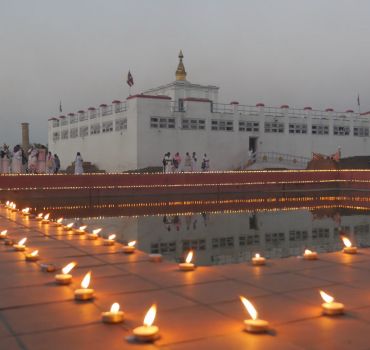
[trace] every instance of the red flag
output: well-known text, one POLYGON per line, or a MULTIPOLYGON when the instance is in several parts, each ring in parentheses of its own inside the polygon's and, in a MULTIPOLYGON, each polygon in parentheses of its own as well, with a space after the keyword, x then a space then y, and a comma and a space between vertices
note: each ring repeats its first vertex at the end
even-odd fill
POLYGON ((134 85, 134 83, 133 76, 131 74, 129 70, 127 78, 127 83, 130 87, 134 85))

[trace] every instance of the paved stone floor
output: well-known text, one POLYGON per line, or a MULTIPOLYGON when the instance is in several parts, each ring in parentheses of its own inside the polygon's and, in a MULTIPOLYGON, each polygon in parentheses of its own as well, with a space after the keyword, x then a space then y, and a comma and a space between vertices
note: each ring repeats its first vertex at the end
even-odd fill
POLYGON ((62 266, 74 260, 79 266, 73 271, 74 283, 68 286, 58 286, 53 283, 54 273, 42 272, 38 263, 24 262, 24 253, 19 253, 4 245, 0 244, 0 349, 60 350, 71 349, 153 349, 174 350, 197 349, 226 349, 230 350, 249 349, 336 349, 370 349, 370 249, 363 249, 356 255, 347 255, 340 253, 321 254, 318 261, 307 261, 297 258, 293 258, 270 261, 264 267, 254 267, 247 263, 208 267, 198 267, 194 272, 179 272, 175 264, 170 262, 150 263, 146 254, 140 252, 130 255, 123 254, 120 245, 109 247, 103 246, 101 241, 89 241, 80 236, 69 235, 52 225, 45 225, 0 208, 0 230, 7 229, 10 236, 16 240, 27 236, 29 249, 39 249, 42 263, 49 262, 62 266), (146 311, 155 301, 159 307, 155 324, 160 327, 160 338, 153 344, 130 344, 126 339, 135 327, 141 325, 146 311), (260 335, 250 334, 243 331, 243 319, 248 318, 239 299, 239 294, 248 297, 255 305, 261 317, 270 322, 271 332, 260 335), (346 315, 331 317, 321 315, 321 300, 318 292, 320 288, 335 296, 336 300, 345 303, 346 315), (73 294, 85 273, 92 270, 92 285, 97 295, 93 302, 78 303, 74 301, 73 294), (101 312, 109 309, 111 304, 118 301, 125 313, 125 322, 118 325, 107 325, 100 322, 101 312))

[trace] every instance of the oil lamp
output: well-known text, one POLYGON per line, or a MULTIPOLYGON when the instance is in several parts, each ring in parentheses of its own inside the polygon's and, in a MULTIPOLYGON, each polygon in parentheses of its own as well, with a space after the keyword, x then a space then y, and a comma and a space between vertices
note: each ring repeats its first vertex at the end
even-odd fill
POLYGON ((80 289, 76 289, 74 294, 75 296, 75 300, 84 301, 90 300, 93 299, 94 295, 94 291, 92 288, 88 288, 90 283, 91 275, 91 271, 89 271, 85 276, 82 281, 81 283, 81 287, 80 289))
POLYGON ((128 244, 123 246, 123 252, 127 254, 130 254, 134 252, 136 248, 135 249, 136 241, 130 241, 128 244))
POLYGON ((27 208, 22 209, 22 215, 25 216, 29 216, 30 214, 30 208, 27 207, 27 208))
POLYGON ((240 298, 244 306, 251 317, 251 319, 244 320, 244 324, 245 328, 246 331, 252 333, 260 333, 267 332, 268 330, 268 322, 264 320, 258 319, 258 315, 257 311, 249 300, 242 296, 240 296, 240 298))
POLYGON ((85 224, 84 226, 80 226, 79 228, 75 230, 75 234, 80 235, 82 235, 86 233, 86 231, 85 231, 87 227, 85 224))
POLYGON ((49 213, 45 215, 41 221, 42 224, 49 224, 50 220, 49 219, 50 215, 49 213))
POLYGON ((195 267, 194 263, 191 262, 193 258, 193 251, 189 251, 189 253, 188 253, 184 263, 180 263, 179 265, 179 269, 182 271, 192 271, 196 268, 195 267))
POLYGON ((154 263, 161 262, 162 262, 162 255, 160 254, 149 254, 149 261, 152 262, 156 262, 154 263))
POLYGON ((325 291, 320 290, 320 294, 324 302, 322 305, 323 313, 326 315, 330 316, 339 315, 344 313, 344 305, 341 303, 335 302, 333 297, 324 292, 325 291))
POLYGON ((262 258, 259 253, 256 253, 254 257, 252 259, 252 264, 255 266, 261 266, 266 264, 266 260, 263 256, 262 258))
POLYGON ((123 322, 124 316, 123 310, 122 312, 120 309, 120 305, 117 303, 113 303, 110 309, 110 311, 104 312, 102 314, 102 321, 103 323, 107 323, 114 324, 123 322))
POLYGON ((65 231, 72 231, 73 228, 72 228, 74 224, 73 222, 71 223, 70 223, 64 226, 63 229, 65 231))
POLYGON ((351 241, 346 237, 342 237, 342 240, 345 246, 343 249, 343 252, 347 254, 356 254, 357 252, 357 247, 352 245, 351 241))
POLYGON ((36 250, 30 253, 26 253, 25 256, 25 260, 31 262, 35 262, 39 260, 40 258, 38 254, 38 250, 36 250))
POLYGON ((63 226, 62 222, 63 220, 63 218, 59 218, 55 223, 56 226, 59 227, 63 226))
POLYGON ((57 284, 64 285, 70 284, 72 280, 72 276, 70 273, 70 271, 78 264, 74 262, 71 262, 62 269, 62 274, 56 274, 55 276, 55 280, 57 284))
POLYGON ((96 240, 99 236, 98 234, 100 233, 102 229, 100 228, 98 229, 96 229, 91 232, 93 233, 88 234, 87 237, 89 240, 96 240))
POLYGON ((317 254, 317 252, 314 252, 308 249, 306 249, 304 253, 303 258, 306 260, 316 260, 318 259, 317 254))
POLYGON ((4 230, 0 232, 0 239, 2 240, 6 238, 7 238, 7 230, 4 230))
POLYGON ((43 217, 43 213, 39 213, 35 218, 36 221, 42 221, 43 217))
POLYGON ((24 251, 26 250, 26 246, 25 244, 27 240, 27 238, 22 238, 24 239, 21 239, 18 243, 13 245, 14 250, 17 251, 24 251))
POLYGON ((146 315, 143 322, 143 326, 138 327, 133 330, 133 333, 136 339, 140 341, 147 342, 152 342, 157 339, 159 331, 159 328, 153 324, 156 315, 156 311, 157 309, 155 304, 151 306, 151 307, 146 314, 146 315))
POLYGON ((111 246, 115 244, 115 240, 116 236, 115 234, 110 234, 112 235, 109 235, 107 239, 104 239, 103 244, 106 246, 111 246))

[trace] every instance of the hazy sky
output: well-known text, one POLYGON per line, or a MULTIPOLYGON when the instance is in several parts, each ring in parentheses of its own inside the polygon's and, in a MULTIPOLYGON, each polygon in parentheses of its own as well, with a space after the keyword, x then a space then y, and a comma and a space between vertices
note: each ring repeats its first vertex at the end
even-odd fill
POLYGON ((292 107, 311 106, 318 109, 332 107, 336 110, 357 109, 357 93, 360 93, 362 111, 370 110, 370 1, 365 0, 166 0, 0 0, 0 142, 15 143, 21 141, 20 123, 27 120, 31 126, 31 141, 47 143, 47 118, 59 115, 59 100, 62 100, 64 114, 126 97, 128 90, 125 80, 130 67, 135 81, 133 92, 139 92, 174 80, 178 51, 182 48, 189 82, 220 85, 220 102, 238 101, 243 104, 255 105, 258 101, 273 106, 288 104, 292 107))

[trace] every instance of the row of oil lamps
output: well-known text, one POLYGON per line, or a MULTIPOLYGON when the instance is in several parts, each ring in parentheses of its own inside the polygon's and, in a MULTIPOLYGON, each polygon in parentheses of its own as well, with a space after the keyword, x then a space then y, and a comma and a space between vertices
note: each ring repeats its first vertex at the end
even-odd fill
MULTIPOLYGON (((133 330, 134 337, 139 341, 151 342, 158 338, 159 328, 153 324, 156 316, 156 304, 153 304, 146 314, 143 322, 143 326, 138 327, 133 330)), ((268 332, 269 328, 268 322, 259 318, 257 311, 251 302, 241 295, 240 299, 251 319, 244 320, 244 327, 247 332, 254 333, 268 332)), ((330 316, 339 315, 344 313, 344 304, 335 301, 334 298, 320 289, 320 294, 324 302, 322 305, 323 314, 330 316)), ((86 301, 94 298, 94 289, 89 288, 91 277, 91 270, 84 277, 81 283, 81 288, 76 289, 74 295, 76 300, 81 301, 86 301)), ((124 312, 120 310, 120 304, 114 303, 111 307, 110 311, 103 312, 101 316, 104 323, 119 323, 124 321, 124 312)), ((86 226, 82 226, 77 229, 73 228, 74 223, 70 223, 66 225, 62 224, 63 218, 53 222, 56 226, 61 227, 66 231, 72 231, 76 234, 87 234, 87 239, 97 240, 101 229, 94 230, 91 234, 86 232, 86 226)), ((74 261, 62 268, 62 274, 55 274, 55 283, 62 285, 69 285, 72 281, 72 276, 70 273, 77 264, 74 261)), ((181 271, 193 271, 196 267, 193 261, 194 254, 192 250, 187 255, 185 262, 179 264, 178 266, 181 271)), ((344 244, 343 253, 350 254, 357 254, 357 249, 346 236, 342 238, 344 244)), ((252 265, 257 266, 262 266, 266 264, 266 259, 259 254, 256 254, 252 259, 252 265)), ((317 260, 318 256, 317 252, 306 249, 303 255, 303 259, 308 260, 317 260)), ((17 243, 12 245, 15 251, 26 251, 26 238, 24 238, 17 243)), ((34 218, 42 224, 49 224, 51 221, 48 214, 39 214, 34 218)), ((31 253, 26 253, 25 256, 26 261, 37 261, 40 259, 37 249, 31 253)), ((123 246, 123 252, 129 254, 134 253, 135 249, 135 240, 123 246)), ((4 207, 14 212, 18 211, 14 203, 8 201, 4 207)), ((115 234, 104 240, 104 245, 111 245, 115 243, 115 234)), ((152 254, 149 261, 156 262, 161 262, 161 254, 152 254)), ((22 216, 30 216, 29 208, 21 210, 22 216)), ((0 233, 0 239, 7 239, 7 229, 0 233)))

